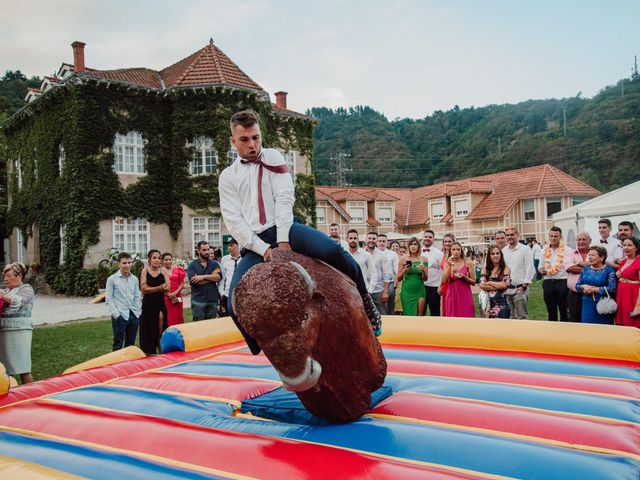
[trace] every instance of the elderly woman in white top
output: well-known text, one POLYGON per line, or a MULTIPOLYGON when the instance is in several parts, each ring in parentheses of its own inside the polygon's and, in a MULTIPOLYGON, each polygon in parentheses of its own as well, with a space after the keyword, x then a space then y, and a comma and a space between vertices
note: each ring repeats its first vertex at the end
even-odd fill
POLYGON ((3 303, 0 319, 0 362, 5 366, 8 373, 13 376, 20 375, 21 384, 33 382, 31 371, 31 349, 33 325, 31 315, 34 298, 34 292, 32 286, 23 282, 27 271, 23 264, 16 262, 8 265, 3 270, 3 275, 7 290, 0 290, 0 299, 3 303))

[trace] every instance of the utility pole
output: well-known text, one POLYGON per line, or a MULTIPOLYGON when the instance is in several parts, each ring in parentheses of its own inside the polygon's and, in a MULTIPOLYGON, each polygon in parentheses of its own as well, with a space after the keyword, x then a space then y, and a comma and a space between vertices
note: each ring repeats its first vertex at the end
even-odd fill
POLYGON ((347 184, 346 179, 346 173, 351 170, 346 168, 345 161, 346 158, 350 157, 350 155, 344 152, 340 152, 331 156, 331 160, 335 165, 335 171, 333 174, 336 178, 336 186, 344 186, 347 184))
POLYGON ((564 133, 564 137, 566 137, 567 130, 566 117, 566 107, 563 107, 563 122, 564 126, 563 127, 564 133))

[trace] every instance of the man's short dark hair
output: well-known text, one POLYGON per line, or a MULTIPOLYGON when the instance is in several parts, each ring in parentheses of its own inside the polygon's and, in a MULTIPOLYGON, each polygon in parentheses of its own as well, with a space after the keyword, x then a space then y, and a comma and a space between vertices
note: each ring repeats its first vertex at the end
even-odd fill
POLYGON ((371 231, 367 233, 367 237, 369 235, 376 235, 374 236, 378 237, 378 233, 374 231, 371 231))
POLYGON ((244 128, 248 128, 259 123, 259 119, 258 114, 254 111, 250 109, 237 112, 231 117, 230 124, 231 131, 233 132, 234 128, 239 125, 244 128))
POLYGON ((201 240, 203 241, 199 241, 196 245, 196 249, 199 251, 201 246, 205 245, 209 245, 209 242, 207 241, 201 240))
POLYGON ((610 220, 606 218, 603 218, 598 220, 598 224, 606 224, 610 229, 612 225, 610 220))
POLYGON ((433 230, 429 229, 424 231, 423 235, 427 233, 430 233, 435 239, 435 232, 433 230))
POLYGON ((385 233, 381 233, 377 235, 379 236, 377 237, 382 237, 387 238, 387 235, 385 233))
POLYGON ((505 234, 506 236, 506 231, 503 229, 500 229, 496 230, 494 235, 503 234, 505 234))
POLYGON ((133 257, 127 252, 120 252, 117 259, 119 263, 122 259, 130 259, 133 257))
POLYGON ((560 227, 556 226, 552 226, 550 229, 550 231, 553 231, 558 232, 562 237, 562 229, 560 227))
POLYGON ((339 227, 339 224, 335 223, 332 223, 328 226, 331 227, 335 226, 339 227))
POLYGON ((630 228, 632 230, 634 230, 633 223, 629 221, 623 221, 618 224, 619 228, 621 226, 626 226, 630 228))
POLYGON ((390 247, 394 245, 395 244, 399 245, 398 246, 400 245, 398 241, 396 240, 392 240, 389 245, 390 247))
POLYGON ((355 229, 350 229, 349 231, 348 229, 347 236, 352 233, 354 233, 359 236, 359 234, 357 230, 355 229))

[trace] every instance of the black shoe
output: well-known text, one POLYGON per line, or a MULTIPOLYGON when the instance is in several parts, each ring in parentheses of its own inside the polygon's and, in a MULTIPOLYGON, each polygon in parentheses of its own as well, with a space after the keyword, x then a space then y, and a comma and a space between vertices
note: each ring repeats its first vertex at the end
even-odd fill
POLYGON ((369 320, 373 328, 375 336, 380 336, 382 332, 382 319, 380 314, 370 294, 368 293, 362 296, 363 303, 367 317, 369 320))

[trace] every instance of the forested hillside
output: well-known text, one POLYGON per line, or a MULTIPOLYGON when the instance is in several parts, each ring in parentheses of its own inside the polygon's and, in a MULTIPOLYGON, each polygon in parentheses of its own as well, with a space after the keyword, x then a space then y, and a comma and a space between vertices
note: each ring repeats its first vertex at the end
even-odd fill
POLYGON ((439 111, 422 119, 399 119, 391 121, 367 106, 345 109, 314 108, 306 113, 321 121, 316 128, 314 154, 318 185, 336 185, 337 158, 342 157, 344 178, 348 184, 355 185, 414 187, 442 181, 492 173, 527 166, 550 163, 601 190, 608 191, 640 178, 640 78, 637 74, 604 89, 590 100, 579 96, 563 99, 531 100, 517 104, 493 105, 477 108, 454 108, 445 112, 439 111))

